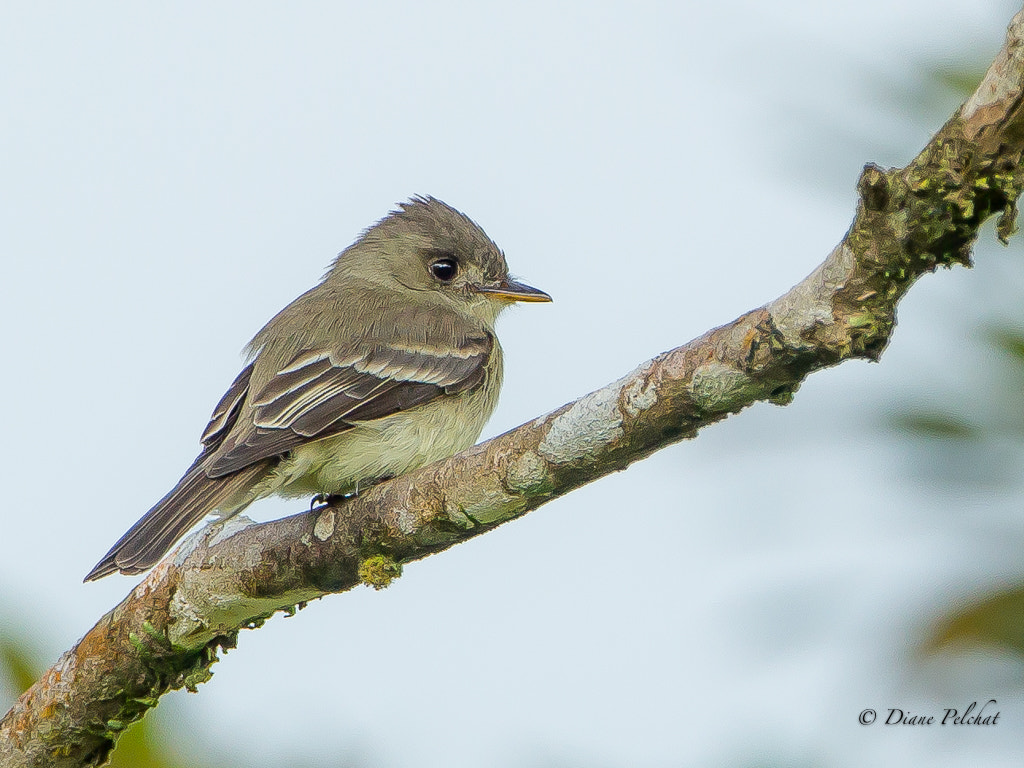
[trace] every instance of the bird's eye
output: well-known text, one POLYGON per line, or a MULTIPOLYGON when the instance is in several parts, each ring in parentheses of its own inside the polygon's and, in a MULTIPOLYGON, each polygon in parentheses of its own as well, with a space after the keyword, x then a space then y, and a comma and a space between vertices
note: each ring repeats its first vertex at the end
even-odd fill
POLYGON ((443 258, 435 261, 430 264, 429 269, 432 275, 438 280, 446 283, 451 281, 456 276, 458 269, 458 264, 453 258, 443 258))

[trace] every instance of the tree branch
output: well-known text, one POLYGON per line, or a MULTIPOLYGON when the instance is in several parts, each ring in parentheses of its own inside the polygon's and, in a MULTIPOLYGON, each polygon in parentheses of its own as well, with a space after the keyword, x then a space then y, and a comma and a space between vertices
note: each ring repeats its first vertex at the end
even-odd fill
POLYGON ((292 611, 306 601, 367 583, 381 589, 400 573, 401 563, 419 559, 494 528, 580 486, 638 460, 762 399, 786 405, 807 374, 852 358, 877 359, 891 336, 897 302, 919 276, 940 266, 967 265, 981 223, 998 214, 997 234, 1004 243, 1011 233, 1024 177, 1024 14, 1011 22, 1005 44, 974 94, 906 168, 885 170, 869 164, 860 178, 858 211, 846 237, 812 274, 780 298, 655 359, 600 390, 452 458, 370 489, 354 499, 262 525, 240 518, 199 531, 156 568, 22 696, 0 724, 0 766, 73 766, 103 763, 120 733, 171 688, 195 686, 209 678, 218 648, 233 647, 239 629, 256 627, 277 610, 292 611))

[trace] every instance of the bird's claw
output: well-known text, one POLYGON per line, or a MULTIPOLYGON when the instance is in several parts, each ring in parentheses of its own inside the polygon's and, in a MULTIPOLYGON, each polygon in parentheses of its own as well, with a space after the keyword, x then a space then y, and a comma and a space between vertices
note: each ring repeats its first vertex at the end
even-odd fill
POLYGON ((319 507, 317 505, 326 506, 340 502, 347 498, 350 494, 338 494, 318 493, 311 498, 310 505, 310 512, 319 507))

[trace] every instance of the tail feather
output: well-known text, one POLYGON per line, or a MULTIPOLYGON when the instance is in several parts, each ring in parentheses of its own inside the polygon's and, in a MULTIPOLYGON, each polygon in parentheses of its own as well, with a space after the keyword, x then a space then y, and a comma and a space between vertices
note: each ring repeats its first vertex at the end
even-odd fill
MULTIPOLYGON (((92 581, 118 571, 125 574, 135 574, 143 572, 160 560, 163 556, 185 532, 220 505, 247 487, 252 486, 267 467, 262 462, 226 476, 213 479, 207 476, 198 461, 185 474, 174 488, 125 533, 83 580, 92 581)), ((244 504, 231 512, 241 511, 244 504)))

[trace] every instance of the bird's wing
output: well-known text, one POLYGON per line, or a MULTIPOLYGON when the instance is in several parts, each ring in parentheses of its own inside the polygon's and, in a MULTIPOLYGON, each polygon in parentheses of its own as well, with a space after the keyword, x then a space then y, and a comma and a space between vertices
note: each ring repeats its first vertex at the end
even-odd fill
POLYGON ((494 345, 493 337, 486 333, 449 348, 415 348, 375 343, 355 353, 312 349, 300 352, 256 393, 248 391, 249 375, 244 371, 216 408, 203 437, 209 458, 202 463, 206 474, 213 479, 235 472, 266 458, 277 456, 299 445, 343 432, 358 422, 381 418, 445 396, 473 389, 481 383, 494 345), (243 407, 249 412, 239 421, 243 407))
POLYGON ((250 363, 236 378, 215 408, 208 424, 201 437, 201 441, 204 447, 204 451, 212 451, 218 447, 237 420, 249 388, 250 380, 255 363, 250 363))

